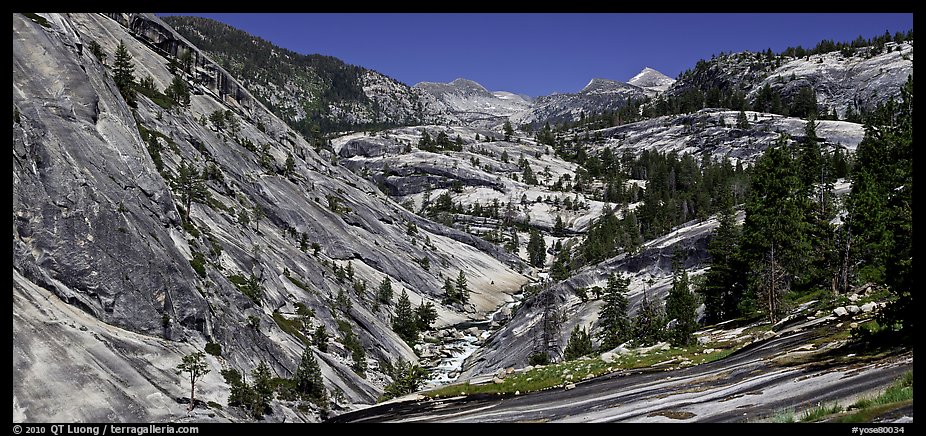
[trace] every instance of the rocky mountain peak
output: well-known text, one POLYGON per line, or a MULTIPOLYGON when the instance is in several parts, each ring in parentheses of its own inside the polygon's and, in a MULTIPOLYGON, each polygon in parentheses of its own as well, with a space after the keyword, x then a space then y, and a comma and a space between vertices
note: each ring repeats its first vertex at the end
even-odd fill
POLYGON ((601 78, 593 78, 579 93, 585 94, 592 93, 607 93, 626 88, 627 84, 622 82, 601 78))
POLYGON ((644 67, 641 71, 630 79, 627 83, 644 88, 662 88, 659 90, 665 90, 675 82, 675 80, 652 68, 648 67, 644 67))
POLYGON ((449 83, 454 87, 459 89, 465 91, 482 94, 491 94, 486 88, 477 82, 468 79, 462 78, 458 78, 449 83))

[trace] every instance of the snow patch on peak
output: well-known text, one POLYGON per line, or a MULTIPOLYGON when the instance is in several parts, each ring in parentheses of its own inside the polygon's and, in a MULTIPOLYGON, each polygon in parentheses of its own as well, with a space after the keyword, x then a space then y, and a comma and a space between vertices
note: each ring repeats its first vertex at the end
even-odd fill
POLYGON ((675 82, 675 80, 656 70, 650 67, 646 67, 630 79, 627 83, 643 88, 649 91, 660 92, 664 91, 675 82))
POLYGON ((525 104, 529 104, 532 99, 528 96, 520 94, 517 94, 506 91, 495 91, 491 93, 499 99, 504 100, 515 102, 522 102, 525 104))

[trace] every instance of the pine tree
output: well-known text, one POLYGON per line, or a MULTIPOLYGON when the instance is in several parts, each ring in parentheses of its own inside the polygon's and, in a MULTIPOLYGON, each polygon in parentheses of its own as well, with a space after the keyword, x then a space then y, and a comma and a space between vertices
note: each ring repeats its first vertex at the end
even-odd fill
POLYGON ((205 354, 201 352, 197 352, 186 355, 182 359, 182 363, 177 366, 177 374, 188 373, 191 384, 191 391, 190 404, 188 410, 192 411, 195 406, 195 391, 196 381, 200 379, 210 372, 208 365, 205 360, 205 354))
POLYGON ((409 346, 413 346, 418 341, 418 333, 416 315, 408 296, 404 288, 395 306, 395 312, 392 319, 392 328, 409 346))
POLYGON ((170 84, 165 90, 165 95, 176 105, 183 107, 188 107, 190 104, 190 93, 185 81, 178 76, 175 76, 170 84))
POLYGON ((869 281, 884 283, 896 299, 881 315, 881 325, 891 326, 900 325, 911 341, 916 313, 913 297, 912 200, 913 156, 913 79, 911 75, 902 89, 900 102, 891 100, 875 109, 866 120, 866 134, 856 151, 855 165, 852 171, 852 189, 847 202, 849 229, 853 262, 859 262, 858 279, 862 282, 869 281))
POLYGON ((460 270, 456 280, 456 284, 455 293, 460 302, 465 304, 468 302, 470 289, 469 291, 466 277, 463 271, 460 270))
POLYGON ((786 145, 786 138, 781 138, 778 145, 768 148, 754 165, 750 195, 746 203, 746 218, 743 229, 743 252, 749 268, 751 281, 749 287, 759 309, 774 323, 785 310, 783 297, 790 288, 796 272, 804 267, 804 256, 811 251, 807 236, 807 226, 804 215, 809 198, 803 195, 804 191, 795 163, 786 145))
POLYGON ((377 299, 381 302, 385 304, 390 304, 393 296, 393 291, 390 277, 386 276, 380 284, 377 291, 377 299))
POLYGON ((573 360, 592 353, 593 349, 591 339, 586 329, 580 329, 579 325, 576 325, 572 331, 568 342, 564 352, 564 356, 565 360, 573 360))
POLYGON ((537 179, 531 168, 529 164, 525 163, 523 167, 522 180, 525 183, 531 185, 537 185, 538 183, 537 179))
POLYGON ((322 373, 318 363, 311 349, 312 348, 306 347, 302 354, 300 362, 293 377, 296 390, 305 398, 311 399, 317 402, 325 402, 327 395, 323 380, 322 373))
POLYGON ((179 191, 184 207, 184 221, 189 221, 190 210, 193 202, 204 202, 208 197, 208 192, 202 174, 194 167, 183 161, 178 171, 178 175, 174 182, 175 188, 179 191))
POLYGON ((665 318, 663 313, 657 302, 649 298, 645 291, 643 297, 632 323, 633 334, 635 343, 641 346, 647 346, 652 345, 662 340, 665 335, 665 318))
POLYGON ((341 289, 339 289, 335 299, 336 307, 342 311, 346 314, 349 313, 352 307, 352 302, 347 294, 342 287, 341 289))
POLYGON ((389 399, 409 394, 417 391, 422 383, 428 379, 428 372, 416 364, 412 364, 400 358, 396 363, 390 375, 393 381, 386 386, 384 390, 384 398, 389 399))
POLYGON ((558 235, 562 235, 564 231, 565 227, 564 223, 561 216, 557 214, 556 220, 554 226, 554 232, 558 235))
POLYGON ((258 417, 264 415, 269 408, 272 400, 274 391, 273 382, 273 376, 269 367, 266 362, 261 361, 256 368, 252 370, 253 388, 254 396, 252 399, 251 409, 253 414, 258 417))
POLYGON ((285 161, 284 168, 284 175, 288 176, 292 176, 294 174, 295 166, 295 161, 291 153, 287 153, 287 157, 285 161))
POLYGON ((512 136, 514 132, 511 124, 510 121, 506 120, 503 126, 504 138, 505 142, 510 141, 511 137, 512 136))
POLYGON ((604 290, 602 298, 604 303, 599 310, 599 324, 601 329, 598 335, 601 342, 600 348, 609 350, 622 344, 630 338, 630 324, 627 313, 628 301, 625 294, 631 279, 610 273, 607 286, 604 290))
POLYGON ((101 63, 105 65, 105 62, 107 55, 99 44, 96 40, 91 40, 88 45, 88 48, 91 54, 93 54, 101 63))
POLYGON ((312 338, 312 343, 322 352, 327 352, 328 348, 328 343, 329 336, 326 329, 324 325, 320 324, 313 333, 312 338))
POLYGON ((455 287, 450 277, 446 277, 443 289, 445 295, 444 298, 444 304, 451 304, 459 301, 459 297, 457 295, 455 287))
POLYGON ((132 58, 127 49, 123 41, 120 40, 120 43, 116 50, 113 67, 113 78, 115 83, 128 104, 132 107, 136 107, 134 84, 135 80, 134 73, 134 66, 132 62, 132 58))
POLYGON ((705 307, 704 320, 707 325, 739 317, 739 305, 743 291, 743 285, 740 280, 742 268, 739 261, 740 233, 735 221, 735 212, 729 190, 725 190, 721 198, 722 207, 719 216, 719 225, 712 233, 708 244, 709 268, 705 275, 705 283, 697 291, 703 296, 705 307))
POLYGON ((542 236, 537 229, 531 229, 530 234, 530 238, 527 246, 528 260, 529 264, 535 267, 542 268, 546 261, 546 247, 542 236))
POLYGON ((737 119, 737 128, 742 129, 749 129, 750 125, 747 117, 744 111, 741 110, 738 114, 737 119))
POLYGON ((817 123, 815 118, 810 117, 805 124, 804 137, 799 143, 799 177, 806 190, 805 195, 810 195, 816 183, 820 183, 820 177, 822 169, 822 156, 818 138, 816 132, 817 123))
POLYGON ((433 303, 422 300, 419 306, 415 310, 416 328, 417 326, 418 331, 426 331, 431 329, 433 323, 438 319, 438 315, 433 303))
POLYGON ((689 277, 682 264, 683 259, 681 251, 676 246, 676 252, 673 258, 673 278, 672 287, 666 299, 666 320, 675 320, 675 324, 668 333, 670 342, 676 346, 689 346, 692 342, 692 334, 697 328, 697 303, 695 295, 689 290, 689 277))

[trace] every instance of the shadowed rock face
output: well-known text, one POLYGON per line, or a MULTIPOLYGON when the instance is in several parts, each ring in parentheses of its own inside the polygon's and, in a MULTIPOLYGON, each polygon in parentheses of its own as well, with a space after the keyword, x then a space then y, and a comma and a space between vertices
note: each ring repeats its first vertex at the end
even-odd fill
MULTIPOLYGON (((247 372, 265 360, 277 376, 290 377, 305 346, 299 338, 281 329, 275 319, 295 319, 296 302, 314 310, 306 331, 322 325, 333 338, 326 353, 314 350, 337 410, 375 401, 388 381, 379 362, 416 359, 414 352, 391 330, 389 305, 373 312, 372 293, 383 277, 390 276, 396 295, 406 288, 414 305, 429 300, 438 306, 439 326, 458 322, 494 310, 527 279, 499 261, 503 256, 483 253, 486 242, 415 217, 349 170, 330 162, 334 156, 323 149, 320 155, 217 66, 151 15, 48 14, 49 28, 18 14, 13 14, 13 188, 14 352, 14 415, 26 420, 185 420, 185 406, 174 401, 190 394, 173 370, 182 355, 202 349, 207 341, 221 345, 222 357, 208 357, 212 372, 197 391, 197 400, 227 404, 227 388, 218 372, 224 367, 247 372), (188 49, 197 54, 193 74, 183 76, 194 90, 190 108, 166 110, 139 93, 134 111, 124 102, 104 65, 85 49, 92 40, 100 44, 110 66, 120 39, 132 55, 136 78, 151 76, 157 90, 165 89, 174 77, 167 69, 168 57, 188 49), (189 224, 182 225, 182 191, 176 183, 181 163, 210 171, 205 184, 209 196, 192 202, 189 224), (463 270, 473 291, 471 314, 440 305, 442 278, 463 270), (336 318, 347 321, 365 349, 368 369, 365 378, 351 370, 351 354, 342 346, 336 318), (231 281, 231 276, 256 277, 263 294, 256 305, 231 281), (350 261, 356 281, 366 281, 368 291, 358 294, 348 278, 338 279, 332 267, 345 268, 350 261), (405 223, 418 222, 419 238, 430 237, 434 249, 412 244, 405 223), (219 128, 206 118, 220 110, 238 126, 219 128), (333 300, 342 289, 352 304, 349 310, 338 309, 333 300), (319 244, 318 256, 300 246, 301 237, 319 244), (424 256, 432 261, 428 271, 415 262, 424 256), (54 352, 61 341, 68 341, 67 351, 54 352), (292 172, 285 170, 288 156, 294 161, 292 172), (82 395, 88 388, 101 394, 82 395)), ((299 411, 291 404, 274 402, 270 421, 317 421, 315 410, 299 411)), ((198 408, 193 419, 247 419, 235 407, 215 413, 198 408)))
MULTIPOLYGON (((695 275, 701 273, 708 259, 707 244, 711 232, 719 223, 713 218, 702 222, 690 222, 663 237, 647 242, 639 253, 631 255, 622 254, 597 264, 584 268, 568 279, 554 284, 542 293, 552 293, 555 307, 566 314, 567 321, 561 324, 557 341, 561 350, 566 346, 571 331, 576 324, 586 328, 596 324, 601 301, 597 300, 582 302, 575 292, 577 288, 606 287, 608 276, 612 273, 621 273, 630 278, 628 297, 628 311, 630 315, 634 314, 645 292, 648 297, 662 302, 671 287, 671 270, 672 257, 676 247, 684 253, 684 267, 695 275), (654 280, 652 284, 647 283, 650 279, 654 280)), ((467 360, 467 375, 487 374, 500 368, 526 366, 530 354, 534 352, 535 337, 540 334, 543 306, 539 296, 527 299, 518 307, 512 320, 499 331, 487 340, 487 344, 467 360)))
POLYGON ((164 314, 193 330, 204 330, 207 305, 193 285, 195 272, 177 252, 171 237, 180 220, 166 184, 151 164, 126 104, 108 89, 111 83, 99 65, 85 65, 86 57, 77 60, 73 46, 62 45, 55 36, 14 15, 13 68, 14 103, 24 120, 13 129, 13 155, 14 267, 35 282, 56 291, 61 298, 85 309, 103 321, 140 332, 161 335, 164 314))

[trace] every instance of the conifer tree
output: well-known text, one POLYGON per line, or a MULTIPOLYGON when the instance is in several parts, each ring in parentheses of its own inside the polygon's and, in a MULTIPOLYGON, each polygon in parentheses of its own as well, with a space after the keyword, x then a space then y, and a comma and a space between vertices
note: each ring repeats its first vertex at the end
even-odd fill
POLYGON ((707 325, 739 317, 739 305, 744 287, 740 280, 742 268, 739 261, 740 233, 735 221, 735 211, 733 207, 731 195, 729 190, 725 190, 720 200, 723 205, 719 215, 719 225, 712 233, 708 244, 709 268, 705 275, 705 283, 697 291, 703 296, 705 307, 704 320, 707 325))
POLYGON ((785 310, 783 296, 789 291, 796 272, 804 267, 805 255, 811 251, 807 236, 807 226, 804 215, 809 198, 804 195, 804 190, 794 161, 783 137, 776 146, 770 147, 757 161, 753 170, 750 195, 746 203, 746 218, 743 230, 743 251, 750 273, 749 289, 755 298, 756 308, 767 316, 770 321, 776 322, 785 310))
POLYGON ((120 43, 116 50, 113 67, 113 78, 118 88, 128 104, 132 107, 136 106, 134 85, 135 81, 134 72, 134 66, 132 62, 132 58, 127 49, 123 41, 120 40, 120 43))
POLYGON ((450 277, 445 277, 445 282, 443 288, 444 294, 444 300, 445 304, 451 304, 459 301, 459 297, 457 296, 456 289, 450 277))
POLYGON ((866 120, 866 136, 856 149, 855 165, 851 171, 852 189, 847 202, 849 245, 853 259, 852 264, 859 263, 857 274, 859 282, 884 283, 896 299, 881 315, 880 324, 892 327, 899 325, 911 340, 916 313, 913 297, 912 177, 913 163, 913 79, 911 74, 901 91, 900 101, 891 100, 875 109, 866 120))
POLYGON ((564 352, 564 356, 565 360, 573 360, 589 354, 593 352, 593 348, 591 339, 586 329, 582 328, 577 324, 572 331, 568 342, 564 352))
POLYGON ((653 299, 649 298, 648 293, 644 292, 643 298, 632 323, 634 342, 641 346, 647 346, 652 345, 662 340, 665 335, 665 320, 663 312, 659 306, 658 302, 653 299))
POLYGON ((196 381, 201 379, 204 376, 210 372, 208 365, 205 361, 205 354, 201 352, 196 352, 187 355, 182 358, 182 363, 177 366, 177 374, 188 373, 191 384, 191 391, 190 404, 188 410, 192 411, 195 406, 195 393, 196 381))
POLYGON ((412 346, 418 341, 418 332, 416 316, 406 291, 404 288, 395 306, 395 312, 392 318, 392 328, 405 342, 412 346))
POLYGON ((689 290, 689 277, 683 266, 683 255, 677 246, 673 259, 673 278, 672 287, 666 299, 666 320, 675 320, 675 324, 667 334, 672 345, 681 346, 691 345, 693 332, 697 329, 697 301, 695 295, 689 290))
POLYGON ((610 273, 607 286, 603 292, 602 298, 604 303, 599 310, 599 320, 600 330, 598 334, 601 344, 600 348, 608 350, 616 347, 629 339, 631 334, 630 325, 627 313, 628 303, 626 296, 627 289, 630 279, 610 273))
POLYGON ((296 389, 303 397, 312 399, 319 402, 324 401, 327 396, 320 367, 311 349, 312 348, 306 347, 303 352, 299 364, 293 377, 296 389))
POLYGON ((188 165, 186 161, 183 161, 178 171, 178 175, 174 182, 175 188, 179 191, 184 207, 184 220, 189 221, 190 210, 193 202, 202 202, 206 200, 208 196, 208 192, 201 172, 191 165, 188 165))
POLYGON ((546 247, 542 236, 537 229, 531 229, 530 234, 530 238, 527 246, 528 260, 529 264, 538 268, 543 267, 546 261, 546 247))
POLYGON ((390 277, 386 276, 380 284, 377 291, 377 299, 381 302, 386 304, 390 304, 393 296, 393 291, 390 277))
POLYGON ((456 280, 455 294, 461 303, 467 303, 468 301, 470 291, 467 284, 467 280, 464 272, 460 270, 456 280))

